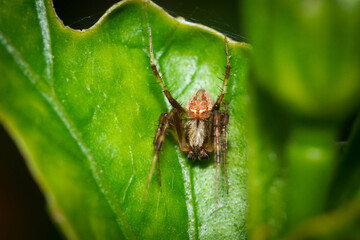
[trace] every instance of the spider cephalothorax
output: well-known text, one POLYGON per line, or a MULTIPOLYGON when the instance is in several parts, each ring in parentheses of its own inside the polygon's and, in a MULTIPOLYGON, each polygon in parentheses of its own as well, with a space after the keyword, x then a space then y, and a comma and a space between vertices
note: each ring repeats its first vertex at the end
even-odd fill
POLYGON ((216 204, 215 213, 217 212, 218 202, 218 184, 220 173, 221 154, 223 157, 224 173, 227 193, 228 191, 228 183, 226 169, 226 163, 225 159, 227 148, 227 132, 226 127, 229 121, 229 115, 226 110, 220 112, 220 106, 225 94, 228 80, 230 73, 230 63, 229 59, 227 38, 225 36, 226 70, 222 90, 215 103, 213 104, 210 94, 206 90, 202 89, 198 90, 190 99, 187 104, 185 109, 174 99, 169 91, 166 87, 160 75, 154 62, 154 57, 152 43, 151 27, 149 25, 149 41, 150 59, 151 67, 161 86, 165 95, 169 101, 173 108, 169 113, 162 113, 159 119, 159 123, 154 140, 153 144, 155 148, 155 152, 147 182, 144 197, 146 196, 149 186, 156 164, 157 164, 159 185, 161 185, 159 153, 168 129, 173 129, 176 135, 181 151, 187 152, 188 159, 193 160, 197 158, 200 159, 208 158, 210 152, 214 152, 215 160, 217 165, 216 172, 216 204))
POLYGON ((186 107, 188 116, 191 118, 196 119, 204 119, 209 117, 211 113, 211 110, 213 105, 212 100, 210 95, 206 90, 202 89, 200 89, 192 96, 188 102, 186 107))

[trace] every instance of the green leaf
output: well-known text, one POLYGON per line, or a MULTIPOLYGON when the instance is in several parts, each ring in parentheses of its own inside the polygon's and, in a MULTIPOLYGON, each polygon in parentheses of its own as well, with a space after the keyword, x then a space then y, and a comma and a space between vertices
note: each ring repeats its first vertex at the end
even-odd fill
POLYGON ((163 186, 159 187, 155 175, 152 180, 146 201, 142 198, 153 154, 152 140, 155 133, 158 118, 162 112, 171 110, 150 68, 148 48, 148 23, 152 26, 155 58, 169 88, 176 99, 183 103, 199 88, 207 89, 214 99, 218 95, 225 69, 224 36, 208 28, 171 17, 155 4, 139 1, 124 1, 114 6, 91 28, 85 31, 76 31, 64 26, 56 16, 50 0, 5 1, 0 0, 0 119, 15 140, 27 160, 28 165, 46 196, 52 216, 69 238, 78 239, 224 239, 245 237, 245 215, 247 207, 246 181, 247 177, 246 162, 246 82, 248 45, 231 41, 229 47, 232 69, 226 100, 230 101, 229 146, 227 157, 230 193, 226 194, 223 176, 221 177, 218 215, 215 217, 215 166, 212 154, 209 161, 190 163, 179 149, 173 136, 168 135, 160 155, 163 186))

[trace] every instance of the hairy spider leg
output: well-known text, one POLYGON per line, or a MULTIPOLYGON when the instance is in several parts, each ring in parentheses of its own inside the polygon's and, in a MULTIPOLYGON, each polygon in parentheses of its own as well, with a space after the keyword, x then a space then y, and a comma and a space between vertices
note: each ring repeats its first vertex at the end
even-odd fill
POLYGON ((176 132, 177 136, 178 143, 181 151, 185 152, 189 152, 191 149, 188 145, 186 141, 186 137, 184 133, 183 123, 182 120, 182 116, 183 112, 179 112, 177 110, 175 115, 174 113, 173 121, 171 123, 173 127, 175 127, 176 132))
POLYGON ((155 164, 157 164, 157 168, 159 185, 161 188, 161 181, 160 164, 159 153, 161 149, 163 143, 165 139, 167 129, 175 127, 178 140, 181 151, 190 151, 190 149, 186 143, 185 135, 184 135, 183 131, 181 114, 175 108, 171 110, 169 114, 162 113, 159 118, 159 122, 153 144, 155 148, 155 151, 152 163, 148 177, 143 199, 145 199, 147 194, 152 176, 155 168, 155 164))
POLYGON ((215 216, 217 215, 218 209, 219 182, 220 174, 221 160, 223 161, 224 173, 227 194, 229 193, 229 189, 228 182, 226 166, 227 139, 227 132, 226 127, 229 121, 229 114, 225 111, 221 113, 216 110, 213 113, 213 133, 215 152, 215 157, 217 166, 216 167, 216 182, 215 189, 216 201, 215 216), (220 158, 222 154, 222 159, 220 158))
POLYGON ((216 168, 216 178, 215 193, 216 201, 215 216, 217 215, 218 207, 218 196, 220 171, 221 155, 221 151, 220 136, 221 120, 221 116, 218 110, 215 110, 213 113, 213 123, 214 143, 215 152, 216 168))
POLYGON ((164 122, 167 115, 166 113, 162 113, 159 118, 159 123, 157 128, 155 137, 153 143, 154 147, 156 147, 159 138, 164 125, 164 122))
POLYGON ((153 51, 152 34, 151 26, 148 27, 149 33, 149 44, 150 60, 151 68, 158 81, 161 86, 164 93, 170 103, 174 108, 178 109, 179 112, 184 112, 184 110, 180 104, 173 98, 166 86, 160 74, 157 69, 157 68, 155 64, 153 51))
POLYGON ((230 63, 230 59, 228 49, 228 41, 226 35, 225 36, 225 40, 224 38, 225 44, 226 62, 227 62, 225 76, 223 81, 223 85, 221 91, 221 92, 212 108, 213 112, 215 110, 219 110, 220 108, 221 103, 225 95, 227 86, 231 68, 230 63))
MULTIPOLYGON (((181 151, 187 152, 191 150, 191 149, 186 142, 182 121, 182 113, 179 113, 177 109, 176 109, 172 119, 171 118, 169 124, 170 124, 169 128, 176 131, 177 138, 179 146, 181 151)), ((166 113, 162 113, 159 118, 159 123, 157 128, 155 137, 153 143, 155 149, 159 141, 164 124, 165 119, 168 115, 166 113)))
POLYGON ((213 118, 212 116, 207 120, 209 121, 208 128, 209 133, 203 147, 205 151, 209 153, 214 151, 214 143, 213 122, 213 118))
MULTIPOLYGON (((176 110, 174 109, 172 110, 171 110, 169 114, 161 114, 160 118, 159 119, 159 123, 158 130, 160 127, 160 134, 155 136, 155 140, 157 139, 156 144, 154 140, 155 151, 153 159, 148 177, 146 186, 143 198, 144 199, 146 198, 151 179, 155 168, 155 164, 158 162, 158 156, 163 143, 166 135, 166 130, 168 129, 170 120, 173 116, 174 115, 176 110)), ((158 164, 159 183, 161 187, 161 181, 160 170, 159 168, 160 164, 158 163, 158 164)))
POLYGON ((227 125, 229 121, 229 114, 225 112, 224 112, 220 115, 222 116, 221 125, 221 131, 222 153, 222 157, 224 172, 224 176, 226 185, 226 189, 228 195, 229 193, 229 189, 227 173, 226 165, 226 161, 227 143, 227 125))
POLYGON ((213 118, 213 142, 215 150, 215 158, 217 166, 216 169, 216 178, 215 193, 216 201, 215 216, 217 215, 218 207, 219 184, 221 161, 221 154, 223 149, 224 167, 224 172, 226 184, 227 192, 228 194, 228 182, 226 168, 226 160, 225 156, 227 148, 226 131, 226 126, 228 122, 229 116, 226 112, 227 104, 225 104, 225 113, 220 113, 219 111, 222 101, 225 95, 231 68, 230 63, 230 58, 228 48, 228 40, 226 35, 224 39, 225 44, 226 62, 226 70, 222 88, 221 92, 212 108, 213 118), (220 134, 221 136, 222 139, 220 139, 220 134))
MULTIPOLYGON (((167 115, 166 113, 162 113, 159 118, 159 123, 157 128, 155 137, 153 142, 153 146, 156 148, 159 142, 159 139, 162 133, 164 126, 164 125, 166 121, 167 115)), ((157 160, 157 166, 158 178, 159 186, 161 186, 161 179, 160 164, 160 160, 157 160)))

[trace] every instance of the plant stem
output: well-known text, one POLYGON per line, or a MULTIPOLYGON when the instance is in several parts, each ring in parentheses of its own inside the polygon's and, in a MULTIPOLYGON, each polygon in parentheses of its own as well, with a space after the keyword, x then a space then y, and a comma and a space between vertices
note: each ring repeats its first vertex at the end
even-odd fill
POLYGON ((306 126, 303 125, 295 127, 286 148, 286 152, 288 164, 288 179, 287 183, 288 199, 287 209, 288 214, 287 229, 291 229, 300 222, 321 213, 324 209, 329 185, 331 180, 335 157, 334 138, 335 132, 333 127, 324 126, 306 126))

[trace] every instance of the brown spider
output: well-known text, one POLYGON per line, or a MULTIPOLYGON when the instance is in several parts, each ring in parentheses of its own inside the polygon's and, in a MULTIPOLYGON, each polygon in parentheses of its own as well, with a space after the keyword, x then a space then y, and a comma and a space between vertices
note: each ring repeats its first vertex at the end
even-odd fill
POLYGON ((225 76, 221 92, 214 104, 209 93, 203 89, 198 90, 190 99, 187 104, 185 109, 172 97, 157 69, 154 60, 152 41, 151 27, 149 25, 149 47, 151 68, 159 82, 165 95, 173 108, 169 113, 163 113, 160 115, 159 122, 153 144, 155 148, 155 152, 148 177, 144 194, 144 198, 146 197, 151 179, 155 168, 155 164, 157 164, 159 185, 161 186, 160 162, 158 157, 168 129, 174 130, 177 134, 177 138, 181 151, 186 152, 189 160, 204 159, 209 157, 208 152, 215 151, 215 160, 217 165, 216 172, 216 208, 215 213, 217 213, 218 203, 218 185, 220 173, 221 155, 222 152, 225 180, 227 193, 229 192, 226 168, 227 134, 226 127, 229 121, 229 115, 227 112, 227 103, 224 104, 225 108, 223 112, 220 111, 220 106, 225 94, 229 76, 230 76, 230 63, 228 49, 228 42, 225 35, 225 49, 227 62, 225 76))

